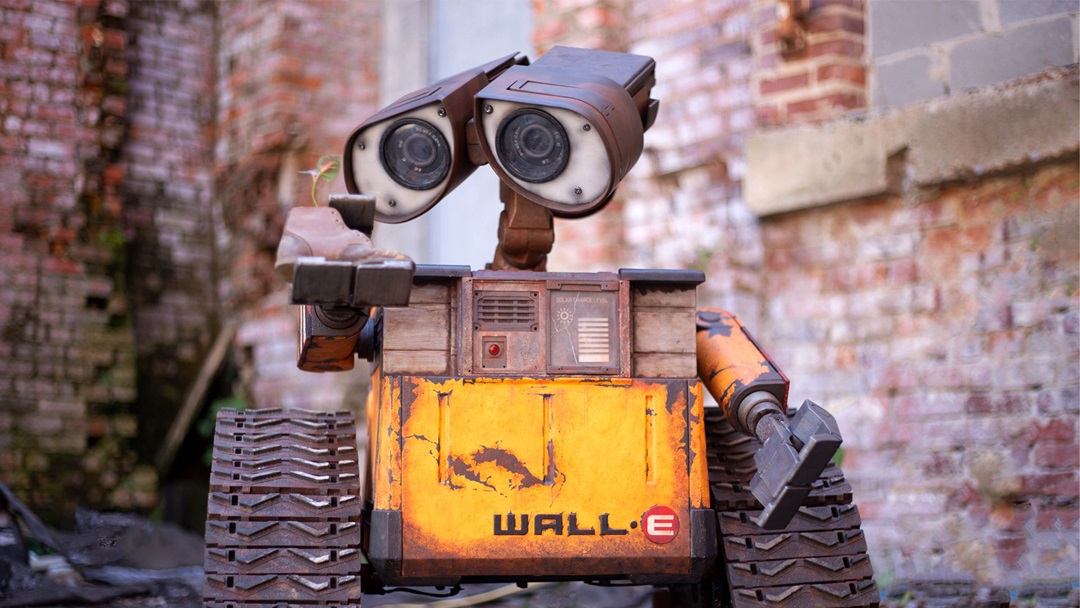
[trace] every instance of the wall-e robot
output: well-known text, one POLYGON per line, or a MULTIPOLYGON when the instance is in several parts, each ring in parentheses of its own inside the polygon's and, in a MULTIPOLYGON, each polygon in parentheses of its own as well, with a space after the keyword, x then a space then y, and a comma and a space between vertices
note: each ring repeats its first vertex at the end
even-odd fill
POLYGON ((277 265, 300 312, 298 366, 311 371, 350 371, 357 356, 372 361, 372 388, 367 401, 367 454, 360 474, 353 418, 347 413, 270 410, 225 411, 218 417, 206 534, 207 606, 358 606, 361 595, 422 586, 455 592, 464 583, 580 580, 602 585, 643 584, 668 587, 674 604, 703 606, 875 606, 879 598, 850 488, 831 459, 842 438, 828 412, 808 401, 791 416, 787 410, 788 381, 731 313, 697 308, 695 290, 706 278, 700 271, 627 269, 595 273, 546 273, 546 257, 554 242, 553 217, 576 218, 601 210, 638 158, 659 104, 650 97, 655 63, 645 56, 557 47, 534 63, 513 55, 470 70, 403 97, 359 126, 347 141, 343 167, 350 195, 332 197, 329 207, 296 208, 289 212, 277 265), (484 163, 500 176, 503 203, 496 257, 487 270, 421 264, 371 245, 372 220, 395 223, 417 218, 484 163), (705 406, 703 387, 719 406, 705 406))

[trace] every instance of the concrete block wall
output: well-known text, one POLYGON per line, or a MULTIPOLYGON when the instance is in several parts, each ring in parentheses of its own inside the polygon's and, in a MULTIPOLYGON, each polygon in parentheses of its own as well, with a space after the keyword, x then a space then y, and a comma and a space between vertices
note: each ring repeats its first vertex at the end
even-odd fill
POLYGON ((1008 81, 1053 67, 1077 63, 1080 38, 1077 26, 1078 4, 1069 0, 868 0, 869 56, 872 72, 871 96, 874 108, 888 108, 937 97, 959 94, 970 88, 1008 81))

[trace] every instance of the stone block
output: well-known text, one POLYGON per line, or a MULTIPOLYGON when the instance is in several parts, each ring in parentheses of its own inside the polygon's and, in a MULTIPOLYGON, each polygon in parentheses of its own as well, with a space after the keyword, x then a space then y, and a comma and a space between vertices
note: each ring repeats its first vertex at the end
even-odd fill
POLYGON ((962 91, 972 87, 1003 82, 1055 67, 1073 64, 1077 61, 1073 38, 1072 19, 1066 15, 1061 18, 1008 29, 1002 35, 981 37, 958 44, 951 52, 949 76, 951 91, 962 91))
POLYGON ((870 117, 751 133, 746 144, 747 171, 743 187, 748 209, 762 216, 887 193, 902 186, 889 178, 898 174, 911 185, 928 186, 979 176, 1073 153, 1079 148, 1076 133, 1080 131, 1080 94, 1074 72, 1063 70, 1040 82, 1011 86, 989 87, 970 94, 907 106, 870 117))
POLYGON ((879 57, 896 52, 919 47, 980 31, 981 23, 979 0, 876 0, 869 2, 869 22, 872 57, 879 57))
POLYGON ((1075 0, 997 0, 999 15, 1002 23, 1006 25, 1017 22, 1040 18, 1058 14, 1066 14, 1077 11, 1078 6, 1075 0))
POLYGON ((878 194, 888 189, 886 164, 888 153, 884 129, 867 127, 865 123, 837 121, 819 126, 802 126, 775 131, 754 133, 748 138, 746 151, 748 168, 744 188, 747 206, 758 215, 769 215, 820 204, 878 194))
POLYGON ((937 81, 931 74, 932 62, 928 54, 919 54, 898 60, 875 64, 875 85, 873 93, 873 107, 877 109, 886 109, 943 96, 946 94, 944 82, 937 81))

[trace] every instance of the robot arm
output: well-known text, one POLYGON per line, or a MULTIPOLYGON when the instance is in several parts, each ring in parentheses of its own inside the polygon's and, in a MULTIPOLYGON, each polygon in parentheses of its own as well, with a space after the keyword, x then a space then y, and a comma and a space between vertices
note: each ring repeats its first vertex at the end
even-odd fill
POLYGON ((736 428, 759 439, 763 445, 755 456, 758 471, 751 482, 751 491, 764 508, 755 522, 764 529, 781 529, 786 527, 841 444, 842 438, 835 420, 825 409, 806 400, 790 421, 786 415, 788 380, 732 314, 718 309, 704 308, 697 312, 697 345, 698 373, 705 387, 716 400, 728 421, 736 428))

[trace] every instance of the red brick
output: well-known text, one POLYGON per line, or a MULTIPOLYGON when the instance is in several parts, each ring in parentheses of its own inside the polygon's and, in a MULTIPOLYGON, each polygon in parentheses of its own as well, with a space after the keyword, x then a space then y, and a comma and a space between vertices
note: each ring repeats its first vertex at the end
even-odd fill
POLYGON ((831 40, 819 41, 810 40, 807 49, 807 55, 812 58, 820 57, 830 55, 839 55, 845 57, 861 58, 865 46, 860 42, 850 39, 829 39, 831 40))
POLYGON ((781 124, 781 115, 780 108, 775 105, 761 105, 754 108, 755 118, 755 123, 759 126, 766 127, 775 126, 781 124))
POLYGON ((827 33, 840 31, 860 35, 864 34, 865 27, 864 20, 856 16, 847 13, 833 12, 828 12, 819 9, 811 12, 807 25, 808 32, 812 34, 827 33))
POLYGON ((1010 537, 999 538, 994 542, 995 553, 999 562, 1010 568, 1018 568, 1027 548, 1027 544, 1024 536, 1008 536, 1010 537))
POLYGON ((857 93, 833 93, 814 98, 796 101, 787 104, 786 109, 789 116, 816 114, 821 115, 827 112, 831 113, 837 108, 850 109, 865 106, 865 101, 862 95, 857 93))
POLYGON ((1027 435, 1028 440, 1033 443, 1042 442, 1070 442, 1076 440, 1076 422, 1075 418, 1057 418, 1044 421, 1033 421, 1027 435))
POLYGON ((922 473, 928 477, 954 477, 962 471, 959 454, 955 452, 940 452, 931 455, 929 461, 924 464, 922 473))
POLYGON ((987 249, 992 239, 992 231, 990 225, 976 225, 978 226, 955 227, 943 228, 929 231, 924 241, 925 253, 931 256, 946 255, 966 251, 982 251, 987 249))
POLYGON ((1022 479, 1021 492, 1028 495, 1051 496, 1076 498, 1080 493, 1080 487, 1077 482, 1077 471, 1070 472, 1048 472, 1025 475, 1022 479))
POLYGON ((966 413, 978 415, 985 414, 1013 414, 1022 413, 1030 409, 1026 397, 1021 394, 1007 394, 1001 395, 990 393, 973 393, 967 399, 964 406, 966 413))
POLYGON ((1035 446, 1034 451, 1035 465, 1053 468, 1074 468, 1080 465, 1080 447, 1076 444, 1058 444, 1039 444, 1035 446))
POLYGON ((801 72, 801 73, 789 75, 772 79, 762 80, 759 86, 759 90, 762 95, 768 95, 774 93, 788 91, 809 85, 809 72, 801 72))
POLYGON ((865 86, 866 82, 866 71, 865 67, 861 65, 843 64, 829 64, 821 66, 817 69, 816 78, 819 83, 823 83, 831 81, 839 81, 851 83, 861 86, 865 86))
POLYGON ((1080 525, 1080 507, 1074 502, 1069 503, 1057 504, 1048 503, 1037 506, 1036 529, 1043 531, 1077 530, 1080 525))

